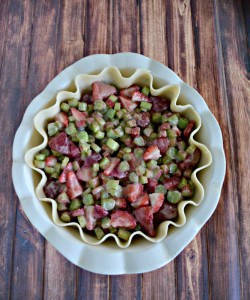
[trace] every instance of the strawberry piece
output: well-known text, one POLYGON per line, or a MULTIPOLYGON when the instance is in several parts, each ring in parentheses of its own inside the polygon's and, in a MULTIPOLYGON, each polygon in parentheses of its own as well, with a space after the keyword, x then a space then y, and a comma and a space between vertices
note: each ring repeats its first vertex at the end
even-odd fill
POLYGON ((110 164, 108 168, 103 171, 104 175, 109 176, 110 176, 110 175, 116 166, 120 163, 120 159, 115 157, 110 159, 110 164))
POLYGON ((94 206, 85 206, 84 209, 86 220, 86 227, 88 230, 92 230, 94 229, 96 225, 96 221, 97 221, 95 217, 95 210, 94 206))
POLYGON ((73 199, 81 195, 83 191, 81 186, 74 172, 73 171, 69 171, 66 176, 66 184, 68 188, 68 195, 70 199, 73 199))
POLYGON ((91 167, 85 167, 84 165, 78 170, 77 171, 76 175, 79 180, 87 182, 92 178, 93 171, 91 167))
POLYGON ((55 199, 58 195, 60 191, 60 185, 58 181, 47 181, 43 189, 46 196, 47 197, 53 199, 55 199))
POLYGON ((164 155, 165 155, 169 145, 169 139, 165 137, 161 137, 156 139, 152 142, 152 145, 156 145, 159 149, 161 154, 164 155))
POLYGON ((167 109, 169 109, 170 105, 170 101, 163 97, 160 97, 150 96, 150 100, 151 100, 153 105, 152 108, 155 112, 162 112, 167 109))
POLYGON ((138 105, 137 103, 130 101, 132 100, 128 98, 123 96, 119 96, 119 99, 123 107, 124 108, 129 111, 131 112, 135 110, 135 109, 138 105))
POLYGON ((149 196, 145 191, 136 201, 131 204, 131 206, 135 209, 145 206, 149 205, 149 196))
POLYGON ((86 112, 81 112, 75 108, 71 108, 71 113, 74 118, 77 122, 81 121, 85 121, 88 115, 86 112))
POLYGON ((101 198, 101 193, 103 190, 103 186, 99 186, 97 187, 92 190, 92 193, 95 199, 97 200, 101 198))
POLYGON ((154 179, 149 179, 148 182, 147 186, 146 184, 146 189, 148 193, 154 193, 157 185, 158 185, 158 180, 154 179))
POLYGON ((135 127, 134 128, 133 127, 131 131, 131 135, 134 139, 134 137, 138 137, 140 134, 140 127, 135 127))
POLYGON ((170 178, 166 179, 165 178, 164 185, 167 190, 172 190, 176 188, 177 188, 178 184, 179 186, 180 180, 180 179, 175 177, 174 178, 170 178))
POLYGON ((171 220, 176 218, 178 213, 177 208, 174 204, 168 203, 164 203, 162 207, 154 216, 154 220, 156 224, 159 224, 167 220, 171 220))
POLYGON ((102 158, 102 156, 100 154, 94 153, 89 156, 85 158, 84 162, 84 166, 87 167, 92 167, 94 163, 95 163, 101 160, 102 158))
POLYGON ((192 131, 194 126, 195 126, 195 121, 191 120, 188 124, 183 133, 183 134, 185 137, 189 137, 192 131))
POLYGON ((60 181, 58 182, 64 183, 66 182, 66 178, 67 174, 69 171, 73 171, 73 167, 71 162, 69 162, 63 170, 58 179, 60 181))
POLYGON ((118 170, 118 166, 116 166, 112 171, 109 176, 118 178, 119 179, 126 178, 128 174, 128 172, 122 172, 118 170))
POLYGON ((78 147, 70 140, 65 132, 61 132, 56 136, 51 138, 48 143, 50 148, 63 154, 66 155, 71 158, 75 158, 79 156, 80 156, 80 151, 78 147))
POLYGON ((105 83, 103 83, 99 81, 92 83, 92 97, 93 101, 100 100, 102 100, 117 92, 116 88, 112 86, 105 83))
POLYGON ((94 208, 94 215, 95 219, 97 219, 98 220, 103 218, 108 215, 108 211, 103 208, 103 207, 99 205, 95 205, 94 208))
POLYGON ((85 215, 84 210, 84 208, 79 208, 79 209, 72 211, 71 214, 72 217, 83 216, 85 215))
POLYGON ((92 104, 93 102, 92 96, 91 93, 85 93, 87 94, 83 94, 80 100, 80 102, 84 102, 88 104, 92 104))
POLYGON ((151 99, 139 91, 134 91, 132 94, 132 101, 135 102, 139 102, 143 101, 147 102, 151 102, 151 99))
POLYGON ((198 148, 196 148, 194 152, 190 155, 182 162, 179 165, 180 169, 185 170, 183 169, 188 169, 193 167, 199 162, 201 155, 201 150, 198 148))
POLYGON ((136 223, 135 219, 132 214, 128 213, 130 212, 120 210, 116 210, 115 212, 111 214, 111 220, 110 224, 115 228, 119 227, 120 228, 133 229, 136 227, 136 223))
POLYGON ((149 125, 150 121, 150 114, 147 112, 142 112, 144 113, 136 114, 134 116, 135 120, 136 118, 137 125, 143 128, 144 128, 149 125))
POLYGON ((161 156, 159 148, 155 145, 151 146, 146 150, 146 151, 143 156, 143 157, 145 161, 148 160, 157 160, 160 156, 161 158, 161 156))
POLYGON ((165 130, 170 129, 171 125, 170 127, 170 123, 164 123, 159 127, 159 131, 163 130, 167 131, 165 130))
POLYGON ((150 203, 153 208, 154 213, 158 211, 161 207, 163 204, 165 198, 163 193, 154 193, 149 195, 150 203))
POLYGON ((52 156, 48 156, 45 160, 45 165, 48 167, 54 167, 57 162, 57 161, 56 157, 52 156))
POLYGON ((80 130, 83 130, 85 128, 86 124, 87 123, 83 120, 79 120, 81 121, 76 121, 76 123, 75 123, 77 128, 80 130))
POLYGON ((126 208, 127 203, 125 198, 121 197, 119 197, 115 199, 115 206, 118 208, 126 208))
POLYGON ((134 92, 139 91, 140 89, 140 87, 136 85, 132 86, 131 87, 120 90, 119 94, 122 96, 128 97, 131 98, 134 92))
POLYGON ((109 108, 113 108, 115 104, 112 100, 108 99, 107 99, 106 103, 109 108))
POLYGON ((129 184, 125 187, 123 189, 123 194, 127 199, 128 201, 132 203, 135 202, 142 193, 143 191, 143 185, 139 183, 132 183, 134 184, 129 184))
POLYGON ((59 122, 65 127, 67 127, 69 122, 68 123, 68 118, 67 114, 63 112, 59 112, 55 117, 55 120, 59 122))
POLYGON ((145 206, 147 207, 142 207, 137 209, 134 211, 135 215, 135 217, 138 222, 142 227, 142 229, 152 237, 154 237, 156 234, 154 230, 153 219, 153 208, 149 206, 145 206))

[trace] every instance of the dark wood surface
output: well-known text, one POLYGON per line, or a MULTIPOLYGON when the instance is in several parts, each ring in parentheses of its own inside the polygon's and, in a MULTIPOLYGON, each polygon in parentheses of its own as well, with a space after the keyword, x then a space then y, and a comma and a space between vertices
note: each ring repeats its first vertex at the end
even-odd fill
POLYGON ((182 0, 177 1, 143 0, 71 0, 0 0, 0 7, 0 127, 3 135, 0 141, 1 156, 0 201, 0 299, 149 299, 250 299, 250 213, 249 180, 250 176, 249 147, 249 110, 250 88, 249 79, 250 61, 249 57, 250 35, 250 2, 233 0, 182 0), (27 106, 61 70, 84 56, 96 53, 113 53, 127 51, 141 53, 167 65, 185 81, 198 90, 204 98, 221 126, 228 168, 221 197, 218 207, 213 215, 197 236, 175 260, 160 269, 146 274, 118 276, 96 275, 74 266, 63 257, 34 229, 25 216, 13 188, 11 176, 11 149, 14 136, 27 106))

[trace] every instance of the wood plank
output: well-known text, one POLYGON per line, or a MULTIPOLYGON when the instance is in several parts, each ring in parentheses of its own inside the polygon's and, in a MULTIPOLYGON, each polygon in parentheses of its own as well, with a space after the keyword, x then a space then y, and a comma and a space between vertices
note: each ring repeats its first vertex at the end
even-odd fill
MULTIPOLYGON (((22 100, 25 96, 27 81, 27 73, 30 49, 29 45, 29 41, 31 30, 33 3, 25 0, 22 4, 15 1, 6 2, 1 4, 1 30, 3 41, 0 47, 2 52, 1 69, 0 77, 1 87, 4 91, 0 96, 0 109, 2 114, 0 120, 0 125, 4 138, 1 142, 1 154, 4 158, 2 161, 1 170, 4 170, 0 180, 1 184, 0 201, 1 207, 0 218, 1 222, 0 231, 1 238, 0 261, 0 299, 7 299, 11 296, 11 288, 16 281, 16 279, 24 269, 17 267, 26 265, 26 270, 29 269, 29 275, 33 272, 38 274, 40 270, 32 258, 38 248, 36 243, 40 241, 31 227, 27 232, 27 224, 19 209, 16 218, 16 210, 19 201, 15 195, 12 185, 11 168, 12 159, 11 146, 8 140, 12 142, 15 132, 21 121, 25 106, 22 100), (27 260, 19 261, 17 255, 20 258, 25 256, 27 260), (4 27, 3 18, 6 22, 4 27), (5 35, 3 31, 6 27, 5 35), (21 221, 16 223, 16 219, 21 221), (18 63, 22 60, 22 64, 18 63)), ((32 279, 27 276, 31 283, 37 284, 37 291, 29 293, 25 285, 23 295, 26 296, 33 295, 40 292, 36 276, 32 279)), ((16 283, 16 292, 20 291, 20 285, 16 283)), ((16 293, 12 293, 13 300, 16 293)))
MULTIPOLYGON (((55 69, 58 73, 71 64, 82 57, 83 53, 83 47, 84 43, 83 38, 83 26, 85 18, 85 9, 86 5, 81 1, 62 1, 60 6, 57 11, 58 28, 56 32, 56 40, 57 42, 53 49, 55 60, 55 69)), ((68 261, 48 243, 46 241, 45 250, 45 266, 44 273, 45 277, 44 290, 44 299, 75 299, 77 292, 77 269, 73 264, 68 261), (62 276, 59 274, 65 274, 62 276)), ((51 32, 54 30, 51 27, 51 32)))
MULTIPOLYGON (((167 21, 167 9, 168 3, 163 1, 140 1, 140 40, 141 44, 140 47, 143 54, 160 62, 167 65, 168 63, 168 52, 171 45, 169 45, 166 39, 167 21)), ((174 261, 168 264, 168 265, 153 272, 146 273, 142 275, 142 298, 146 300, 155 299, 175 299, 175 265, 174 261)))
MULTIPOLYGON (((249 115, 247 109, 247 105, 250 94, 249 89, 249 57, 247 52, 246 35, 244 28, 244 18, 240 2, 230 1, 226 1, 223 3, 215 2, 217 27, 219 31, 218 39, 218 43, 220 47, 220 54, 223 65, 223 72, 220 73, 221 78, 221 82, 226 88, 226 95, 224 99, 227 125, 224 129, 229 128, 229 133, 226 145, 226 150, 229 168, 227 170, 227 180, 225 183, 225 211, 221 213, 225 215, 226 234, 230 239, 222 241, 229 247, 228 252, 227 259, 223 264, 223 258, 226 252, 221 252, 221 263, 229 268, 228 281, 228 294, 233 298, 248 298, 250 294, 250 288, 248 283, 250 279, 250 270, 249 225, 248 218, 250 211, 248 200, 249 196, 248 190, 249 172, 250 161, 247 151, 249 143, 249 115)), ((215 282, 214 289, 219 286, 215 282)))
POLYGON ((142 288, 141 275, 122 275, 120 276, 110 276, 110 283, 111 281, 110 288, 110 295, 109 299, 115 300, 117 299, 121 300, 130 299, 142 299, 141 290, 142 288))
POLYGON ((1 1, 0 4, 0 35, 1 39, 0 48, 0 74, 3 61, 3 57, 6 41, 7 34, 5 33, 7 32, 6 27, 7 29, 7 24, 6 20, 8 20, 9 10, 9 1, 1 1))
POLYGON ((139 14, 138 5, 136 0, 128 0, 130 1, 124 0, 116 1, 114 0, 112 8, 113 13, 112 34, 112 53, 123 52, 137 52, 139 48, 139 44, 140 34, 138 26, 139 22, 139 14))
MULTIPOLYGON (((85 56, 97 53, 109 53, 111 49, 111 30, 110 32, 111 26, 109 25, 112 21, 111 6, 111 2, 103 0, 99 1, 95 0, 93 1, 85 0, 86 6, 86 13, 85 17, 83 21, 84 27, 82 33, 84 37, 84 56, 85 56)), ((97 300, 108 299, 109 287, 109 280, 108 276, 95 274, 89 272, 81 269, 77 267, 77 299, 95 299, 97 300)))

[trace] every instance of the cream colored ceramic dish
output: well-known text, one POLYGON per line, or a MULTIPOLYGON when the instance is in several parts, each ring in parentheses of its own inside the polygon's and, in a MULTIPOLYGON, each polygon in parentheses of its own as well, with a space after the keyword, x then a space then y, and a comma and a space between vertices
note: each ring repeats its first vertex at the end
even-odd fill
MULTIPOLYGON (((68 259, 79 266, 94 272, 108 274, 138 273, 153 270, 165 264, 175 257, 192 239, 213 212, 218 202, 225 171, 225 160, 221 135, 218 125, 201 96, 193 89, 181 81, 178 76, 166 67, 146 57, 132 53, 121 53, 114 55, 94 55, 83 59, 66 69, 53 80, 43 92, 32 101, 25 114, 22 123, 17 131, 13 146, 13 182, 25 212, 31 221, 42 234, 68 259), (81 232, 81 236, 71 227, 67 227, 59 221, 56 211, 55 201, 46 199, 52 203, 53 211, 51 216, 51 205, 38 200, 34 193, 35 188, 41 179, 24 164, 24 153, 29 149, 40 144, 41 145, 31 150, 26 157, 28 162, 32 166, 32 155, 46 144, 47 138, 41 122, 39 120, 38 129, 44 137, 44 141, 38 133, 34 133, 34 128, 30 127, 36 114, 48 105, 49 100, 56 97, 57 93, 62 90, 72 89, 72 83, 76 77, 77 90, 74 94, 77 98, 84 87, 77 76, 83 73, 96 73, 108 66, 117 66, 126 77, 122 79, 118 70, 114 68, 103 70, 98 80, 111 81, 119 87, 129 86, 137 80, 146 80, 151 87, 152 95, 171 93, 172 102, 171 107, 173 111, 179 111, 187 116, 191 115, 199 125, 191 137, 191 142, 197 145, 204 152, 199 167, 195 172, 192 179, 195 183, 198 192, 192 201, 186 201, 178 207, 180 217, 174 227, 171 227, 168 234, 168 226, 171 222, 165 222, 159 227, 156 239, 152 239, 141 233, 149 242, 144 239, 134 239, 128 248, 122 250, 110 239, 97 247, 82 242, 82 238, 89 243, 102 243, 106 236, 101 241, 91 240, 81 232), (202 144, 209 146, 213 157, 213 162, 211 166, 205 169, 211 162, 211 157, 206 147, 202 144), (54 225, 52 219, 65 227, 54 225), (136 68, 148 69, 149 73, 138 69, 135 73, 136 68), (184 207, 189 203, 193 204, 185 208, 186 219, 184 213, 184 207), (203 192, 202 185, 205 191, 202 203, 203 192), (200 143, 195 142, 193 135, 200 143), (194 106, 198 114, 196 114, 192 106, 194 106), (203 124, 201 127, 200 116, 203 124)), ((72 96, 72 92, 63 92, 58 94, 56 104, 47 110, 42 120, 48 119, 48 110, 53 117, 58 110, 58 103, 70 95, 72 96)), ((41 188, 46 179, 43 173, 42 178, 37 190, 39 198, 44 198, 41 188)), ((135 233, 125 245, 116 238, 116 242, 122 247, 127 247, 135 233)), ((95 76, 87 76, 89 81, 84 83, 90 85, 95 76)))
POLYGON ((108 238, 114 238, 118 246, 124 248, 130 245, 134 237, 139 235, 151 242, 159 242, 167 236, 169 225, 171 224, 177 227, 183 226, 186 221, 185 210, 186 204, 191 204, 195 206, 199 205, 203 199, 204 195, 204 190, 201 184, 197 178, 197 173, 210 165, 212 161, 211 155, 206 146, 194 140, 194 136, 199 130, 201 126, 201 120, 198 114, 191 105, 177 105, 180 92, 180 87, 178 84, 174 85, 167 85, 157 89, 153 88, 153 76, 149 71, 141 69, 136 69, 134 73, 128 77, 123 77, 120 72, 116 67, 106 67, 101 73, 94 75, 78 75, 74 81, 76 88, 76 92, 63 91, 59 92, 56 97, 56 103, 52 106, 39 112, 34 119, 34 124, 37 131, 43 138, 43 142, 28 151, 25 156, 25 161, 31 168, 40 173, 42 177, 36 189, 36 194, 39 200, 52 203, 52 218, 54 223, 59 226, 73 226, 77 227, 83 241, 92 245, 99 245, 108 238), (100 240, 84 231, 77 222, 66 223, 61 221, 58 214, 56 201, 46 197, 43 191, 47 178, 43 170, 36 168, 33 163, 35 155, 41 150, 47 146, 48 141, 48 137, 46 133, 46 127, 49 119, 53 118, 60 110, 60 105, 62 101, 75 98, 79 101, 84 91, 91 89, 91 84, 96 81, 102 81, 108 83, 113 84, 120 89, 126 88, 132 85, 150 86, 150 93, 154 96, 161 96, 165 97, 171 101, 171 110, 174 112, 179 112, 189 119, 196 122, 197 126, 190 136, 189 143, 198 147, 201 151, 201 160, 198 167, 193 173, 191 179, 195 186, 195 195, 189 200, 181 201, 178 205, 178 216, 177 221, 165 221, 158 226, 156 233, 156 237, 153 238, 140 231, 133 232, 127 242, 124 241, 114 234, 107 234, 100 240))

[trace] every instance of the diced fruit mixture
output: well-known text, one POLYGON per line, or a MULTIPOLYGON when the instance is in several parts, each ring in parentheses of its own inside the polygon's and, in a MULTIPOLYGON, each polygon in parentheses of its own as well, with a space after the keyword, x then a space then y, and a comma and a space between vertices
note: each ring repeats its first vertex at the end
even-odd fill
POLYGON ((48 146, 35 155, 34 166, 44 170, 48 178, 44 191, 46 196, 57 201, 60 218, 64 222, 78 222, 84 230, 94 232, 99 240, 107 233, 114 233, 122 239, 127 240, 132 232, 140 230, 153 237, 156 235, 156 227, 165 220, 174 220, 177 216, 177 205, 180 201, 191 198, 194 193, 194 186, 190 178, 200 159, 201 153, 199 149, 188 143, 189 137, 195 126, 195 121, 187 119, 179 113, 173 113, 170 109, 170 101, 166 98, 152 96, 148 87, 142 87, 135 85, 119 90, 113 86, 102 82, 93 82, 92 87, 92 92, 84 93, 80 100, 70 99, 60 104, 61 110, 47 126, 47 131, 49 138, 48 146))

